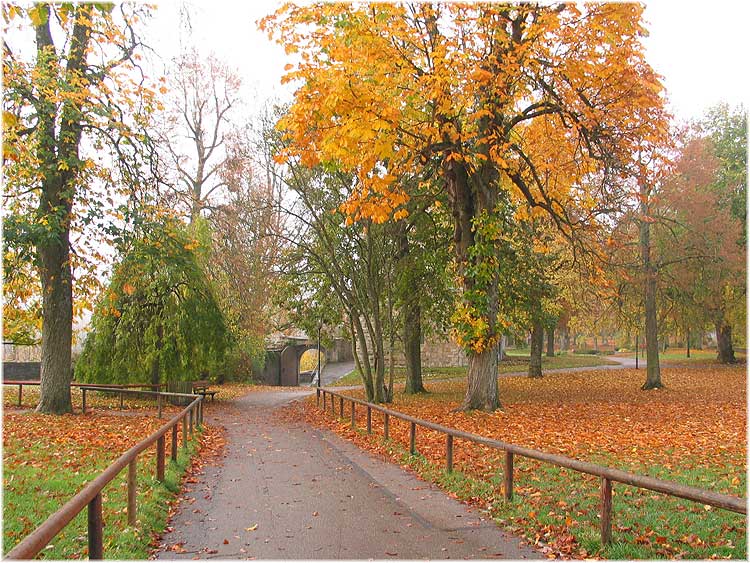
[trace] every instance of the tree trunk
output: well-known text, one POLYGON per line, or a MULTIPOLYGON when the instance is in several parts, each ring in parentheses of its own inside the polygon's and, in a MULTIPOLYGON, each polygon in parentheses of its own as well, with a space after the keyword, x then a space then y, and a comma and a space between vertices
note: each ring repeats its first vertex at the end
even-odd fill
POLYGON ((725 364, 731 364, 736 362, 735 356, 732 343, 732 326, 723 319, 716 322, 717 348, 717 358, 720 363, 725 364))
POLYGON ((500 339, 498 350, 498 362, 502 361, 506 359, 507 337, 506 335, 502 335, 500 339))
POLYGON ((454 226, 453 240, 457 266, 464 293, 476 291, 486 293, 486 310, 482 311, 481 317, 488 327, 486 337, 489 344, 479 352, 471 348, 467 351, 469 366, 467 377, 466 395, 460 409, 465 410, 479 409, 487 411, 492 411, 500 407, 497 380, 498 375, 497 356, 499 292, 498 293, 499 273, 496 268, 490 264, 486 264, 493 272, 489 280, 480 282, 477 288, 475 280, 466 271, 484 261, 495 261, 497 256, 473 255, 471 251, 475 243, 475 219, 485 213, 490 216, 494 214, 499 201, 498 192, 493 182, 491 168, 473 173, 484 178, 478 180, 475 186, 471 185, 467 169, 464 164, 446 158, 443 162, 443 174, 451 203, 454 226))
POLYGON ((498 384, 497 346, 495 345, 480 353, 468 353, 469 369, 470 376, 467 381, 467 393, 459 410, 479 410, 491 412, 501 407, 498 397, 498 384))
POLYGON ((60 414, 72 412, 70 385, 72 378, 71 351, 72 347, 72 321, 73 317, 71 271, 69 260, 70 251, 68 230, 60 234, 59 240, 38 247, 38 252, 40 265, 39 270, 43 289, 43 321, 42 325, 40 401, 36 410, 43 413, 60 414))
POLYGON ((555 331, 554 327, 550 327, 547 332, 547 344, 546 357, 554 357, 554 343, 555 331))
POLYGON ((404 321, 403 332, 406 373, 405 393, 410 394, 425 392, 422 376, 421 367, 421 308, 417 296, 406 302, 404 309, 404 321))
MULTIPOLYGON (((79 158, 79 147, 82 135, 81 99, 77 96, 67 97, 59 107, 58 93, 52 88, 38 90, 37 109, 39 141, 36 153, 39 158, 39 168, 44 174, 37 216, 38 225, 46 225, 47 231, 35 242, 37 262, 42 288, 42 333, 40 379, 40 401, 36 410, 43 413, 58 414, 72 412, 70 385, 72 378, 71 358, 73 309, 72 286, 72 274, 70 262, 70 226, 78 172, 83 164, 79 158), (57 107, 61 108, 59 125, 55 121, 57 107)), ((75 22, 69 47, 65 71, 69 86, 75 76, 77 85, 72 88, 78 93, 87 86, 79 74, 83 69, 90 38, 91 6, 79 5, 73 18, 75 22)), ((53 58, 49 52, 56 52, 50 26, 51 16, 49 6, 38 4, 45 16, 35 26, 37 58, 37 69, 41 76, 57 76, 57 71, 51 69, 53 58)))
POLYGON ((643 217, 640 222, 640 247, 644 280, 644 298, 647 371, 647 378, 642 387, 643 390, 658 389, 663 387, 660 376, 657 317, 656 294, 656 271, 650 255, 650 224, 646 219, 649 213, 648 204, 649 194, 646 185, 642 181, 641 186, 641 213, 643 217))
POLYGON ((369 360, 369 352, 361 322, 358 316, 358 312, 355 310, 349 312, 350 318, 350 328, 352 332, 352 345, 354 356, 355 364, 361 376, 365 389, 368 402, 377 402, 373 382, 371 366, 369 360), (357 354, 357 342, 358 340, 361 354, 357 354))
POLYGON ((530 350, 530 358, 528 376, 531 378, 542 378, 542 355, 544 344, 544 330, 542 324, 539 322, 534 322, 531 333, 530 350))
POLYGON ((686 357, 690 359, 690 330, 689 328, 685 330, 686 338, 686 357))
POLYGON ((570 350, 570 333, 569 329, 567 325, 565 325, 563 329, 562 336, 562 350, 566 352, 570 350))

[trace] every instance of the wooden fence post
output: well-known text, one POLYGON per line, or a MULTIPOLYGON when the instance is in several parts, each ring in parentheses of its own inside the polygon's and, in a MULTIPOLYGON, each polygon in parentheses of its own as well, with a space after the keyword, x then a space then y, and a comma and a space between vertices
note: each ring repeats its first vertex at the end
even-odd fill
POLYGON ((128 497, 127 512, 128 524, 135 527, 137 519, 136 513, 137 509, 137 460, 137 456, 128 464, 128 475, 127 479, 128 487, 128 497))
POLYGON ((412 422, 410 424, 410 453, 411 455, 415 455, 416 451, 415 445, 416 433, 416 423, 412 422))
POLYGON ((194 409, 192 407, 189 411, 189 417, 188 428, 189 434, 192 440, 193 432, 193 413, 194 409))
POLYGON ((446 471, 450 473, 453 471, 453 437, 451 434, 447 434, 446 439, 446 471))
POLYGON ((344 401, 343 397, 339 397, 339 404, 340 418, 343 418, 344 414, 344 401))
POLYGON ((320 407, 320 403, 321 391, 319 387, 316 390, 316 407, 320 407))
POLYGON ((19 384, 18 397, 18 407, 21 407, 22 405, 22 391, 23 385, 21 384, 19 384))
POLYGON ((506 451, 505 454, 504 481, 504 493, 505 499, 509 501, 512 500, 513 494, 513 453, 506 451))
POLYGON ((602 545, 608 545, 611 541, 611 522, 612 500, 612 484, 611 480, 604 477, 601 477, 601 516, 600 523, 601 541, 602 545))
POLYGON ((178 436, 177 423, 172 427, 171 446, 171 460, 176 463, 177 460, 178 436))
POLYGON ((355 412, 355 404, 353 400, 351 403, 351 427, 354 428, 356 427, 355 412))
POLYGON ((162 417, 162 399, 161 394, 157 394, 157 398, 158 416, 157 416, 160 420, 162 417))
POLYGON ((371 435, 372 429, 372 415, 371 408, 368 404, 367 409, 367 433, 371 435))
POLYGON ((183 448, 187 448, 188 444, 187 423, 187 415, 182 416, 182 431, 183 443, 182 441, 183 448))
POLYGON ((157 468, 156 475, 158 481, 163 482, 165 473, 165 438, 163 434, 157 439, 157 468))
POLYGON ((86 412, 86 389, 84 386, 82 389, 82 414, 85 414, 86 412))
POLYGON ((102 507, 101 491, 88 503, 88 543, 89 551, 88 556, 90 560, 99 560, 103 559, 103 530, 102 507))

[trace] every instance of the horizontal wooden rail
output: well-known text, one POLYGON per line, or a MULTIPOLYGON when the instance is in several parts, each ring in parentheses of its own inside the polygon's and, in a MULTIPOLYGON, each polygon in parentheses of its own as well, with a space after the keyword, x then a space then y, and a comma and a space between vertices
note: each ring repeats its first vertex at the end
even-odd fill
MULTIPOLYGON (((156 467, 157 479, 164 480, 165 435, 182 423, 183 427, 183 444, 186 445, 185 420, 189 415, 192 419, 194 414, 198 422, 202 423, 202 404, 203 398, 199 395, 172 393, 146 392, 164 396, 168 395, 193 398, 193 401, 180 412, 149 436, 129 449, 117 459, 36 529, 27 536, 5 555, 6 559, 19 560, 32 559, 85 508, 88 507, 89 552, 90 559, 103 558, 101 527, 101 517, 102 490, 109 483, 126 467, 128 467, 128 522, 135 523, 135 468, 138 455, 152 445, 157 444, 156 467)), ((112 391, 111 387, 88 386, 87 391, 112 391)), ((144 391, 116 389, 123 392, 144 393, 144 391)), ((176 434, 172 435, 172 448, 176 443, 176 434)))
POLYGON ((389 436, 389 418, 393 417, 410 423, 409 441, 410 453, 415 453, 416 425, 442 433, 451 438, 446 441, 446 465, 452 471, 453 463, 453 439, 457 438, 506 452, 504 483, 506 500, 512 499, 513 481, 513 456, 516 455, 540 461, 575 471, 600 477, 601 481, 601 497, 602 519, 601 534, 603 543, 608 543, 611 537, 611 507, 612 483, 616 482, 696 502, 741 514, 747 514, 747 499, 680 484, 675 482, 632 473, 575 459, 562 455, 540 451, 466 432, 421 419, 360 399, 347 396, 327 388, 321 388, 324 406, 326 402, 326 395, 330 395, 331 404, 336 396, 342 404, 344 400, 368 407, 368 413, 372 410, 381 412, 384 416, 384 433, 386 440, 389 436))
MULTIPOLYGON (((157 389, 161 389, 165 385, 161 383, 157 384, 147 383, 125 384, 103 384, 91 383, 71 382, 69 386, 76 387, 106 387, 116 389, 144 388, 157 389)), ((3 385, 26 385, 39 386, 42 382, 39 380, 5 380, 1 381, 3 385)))

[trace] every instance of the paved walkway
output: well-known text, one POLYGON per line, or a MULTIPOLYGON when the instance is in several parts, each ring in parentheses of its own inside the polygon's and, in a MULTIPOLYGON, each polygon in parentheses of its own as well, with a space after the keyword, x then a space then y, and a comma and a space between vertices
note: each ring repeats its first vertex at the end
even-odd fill
POLYGON ((223 461, 205 468, 204 474, 182 496, 179 508, 162 543, 159 559, 232 558, 285 559, 347 559, 542 558, 537 552, 498 528, 492 521, 397 466, 381 461, 332 433, 308 427, 300 423, 281 421, 275 409, 311 391, 293 392, 254 392, 225 407, 209 405, 206 410, 206 422, 225 425, 229 440, 223 461))

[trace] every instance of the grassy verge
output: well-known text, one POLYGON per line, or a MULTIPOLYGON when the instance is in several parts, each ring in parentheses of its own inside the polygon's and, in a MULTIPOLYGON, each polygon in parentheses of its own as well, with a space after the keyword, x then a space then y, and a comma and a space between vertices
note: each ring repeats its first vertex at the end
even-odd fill
MULTIPOLYGON (((20 436, 4 436, 3 469, 3 553, 7 552, 57 510, 131 445, 120 441, 115 449, 108 440, 119 438, 106 432, 90 433, 82 439, 76 432, 76 419, 88 419, 100 429, 109 428, 109 422, 90 415, 85 417, 67 417, 59 432, 67 433, 53 442, 42 440, 31 442, 20 436)), ((177 462, 170 462, 168 439, 165 481, 160 484, 155 478, 155 457, 153 447, 140 455, 138 461, 137 525, 132 527, 127 524, 127 471, 123 470, 103 491, 104 539, 104 554, 107 559, 148 559, 151 536, 164 530, 168 516, 169 504, 178 494, 183 474, 197 448, 198 440, 194 439, 184 449, 180 444, 177 462)), ((37 556, 42 559, 81 559, 87 557, 87 518, 85 509, 37 556)), ((37 424, 40 417, 52 424, 50 417, 30 413, 16 416, 13 424, 37 424)), ((164 421, 157 421, 143 428, 158 427, 164 421)), ((144 433, 132 439, 142 439, 148 434, 144 433)))
MULTIPOLYGON (((543 356, 542 361, 543 369, 566 369, 582 367, 591 367, 603 365, 616 365, 617 363, 602 357, 587 355, 562 354, 551 357, 543 356)), ((423 379, 427 381, 435 379, 465 378, 467 373, 467 367, 423 367, 423 379)), ((499 364, 498 374, 520 373, 528 370, 529 354, 516 353, 509 354, 509 358, 499 364)), ((335 384, 340 386, 357 385, 362 382, 359 372, 355 370, 338 380, 335 384)), ((402 383, 405 379, 405 370, 398 367, 395 371, 395 381, 402 383)))

